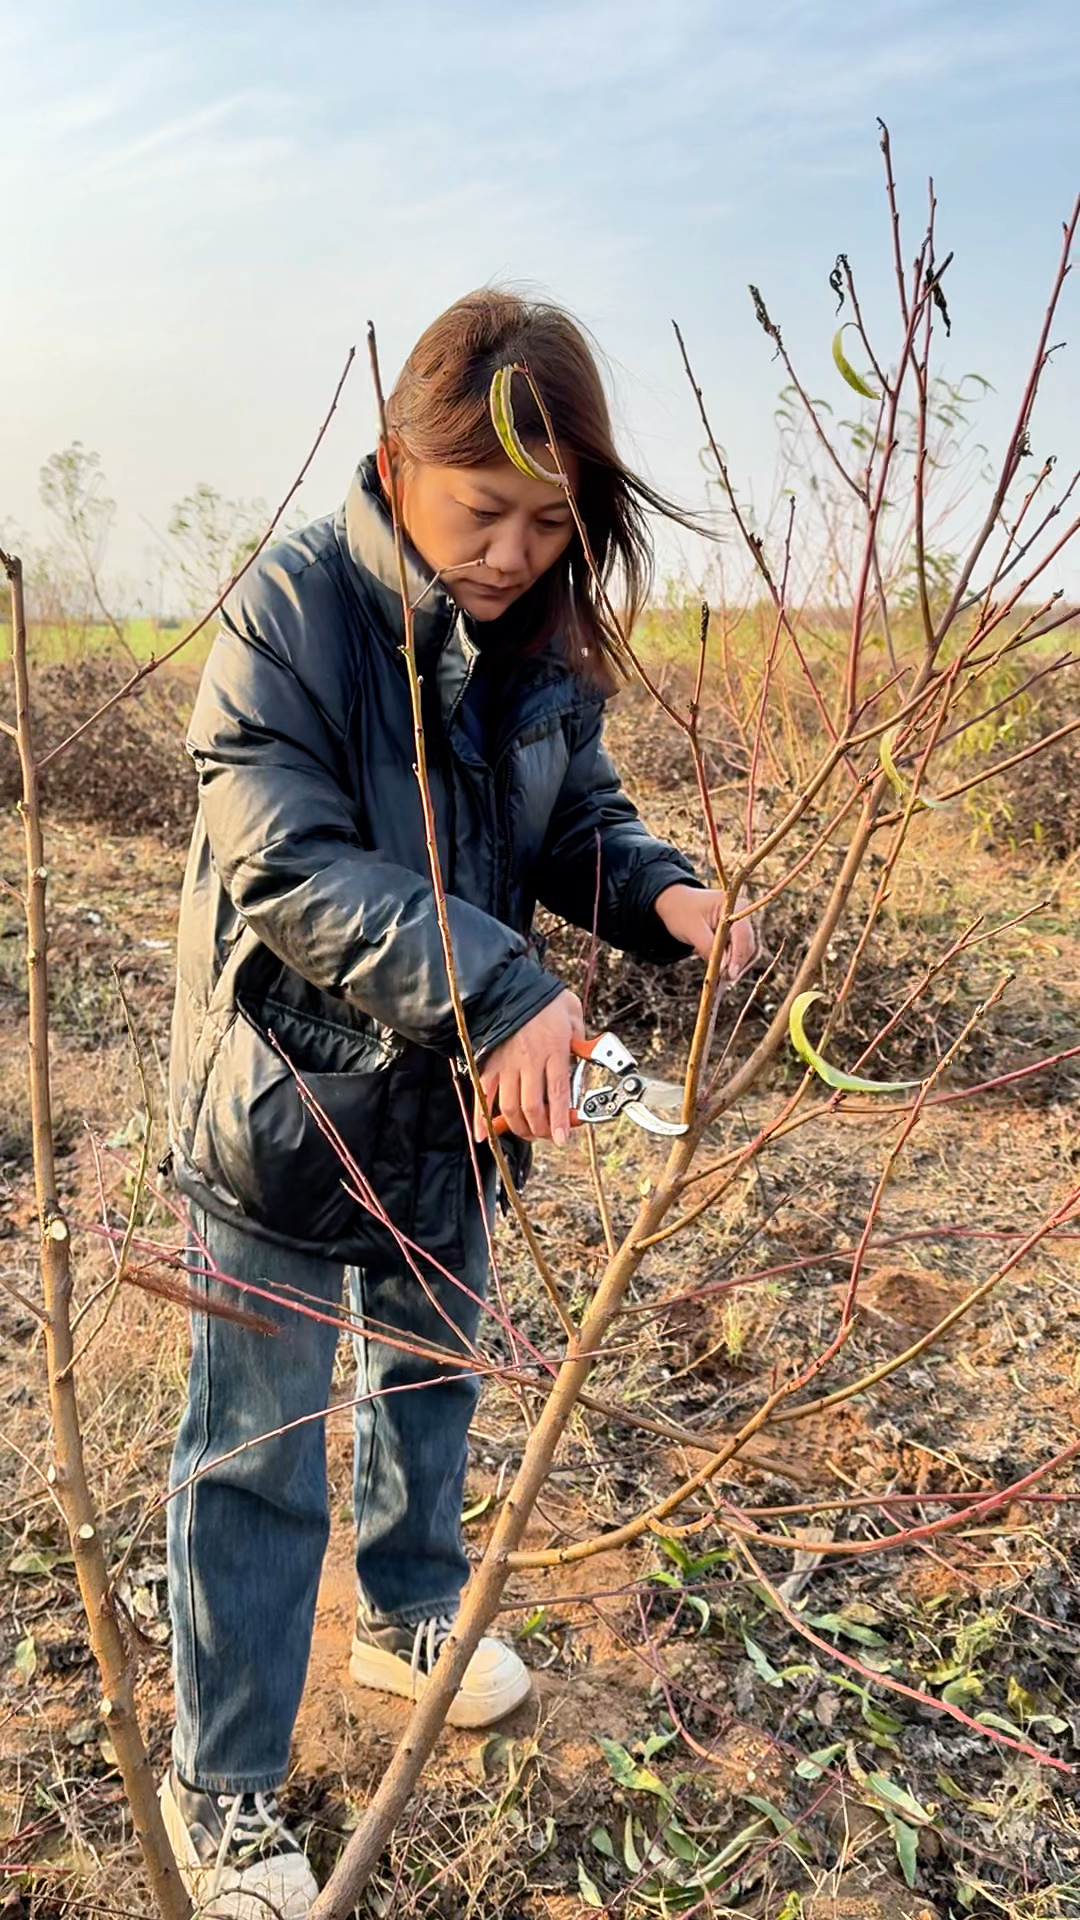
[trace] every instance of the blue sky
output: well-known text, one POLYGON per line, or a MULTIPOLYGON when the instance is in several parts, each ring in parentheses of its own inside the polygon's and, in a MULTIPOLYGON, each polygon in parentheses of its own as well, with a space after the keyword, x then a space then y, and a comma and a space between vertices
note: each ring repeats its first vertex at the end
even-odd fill
MULTIPOLYGON (((137 586, 172 503, 203 479, 229 494, 279 496, 307 448, 349 347, 374 318, 389 376, 423 325, 462 290, 492 278, 524 282, 565 302, 589 324, 612 360, 618 416, 633 458, 690 505, 702 500, 698 430, 673 343, 670 317, 680 318, 735 473, 763 504, 770 488, 778 372, 751 312, 746 282, 760 284, 813 390, 844 401, 829 355, 834 306, 826 276, 838 249, 852 257, 870 316, 890 342, 891 294, 875 116, 889 121, 913 249, 931 170, 939 193, 941 247, 957 249, 948 287, 955 325, 945 368, 980 371, 997 389, 980 424, 991 446, 1000 443, 1045 302, 1064 218, 1080 183, 1080 42, 1073 0, 865 0, 858 8, 815 0, 518 0, 382 0, 157 5, 0 3, 0 224, 0 521, 43 533, 37 472, 50 453, 77 438, 98 451, 120 509, 112 561, 137 586)), ((359 361, 343 407, 303 494, 312 515, 336 503, 374 428, 366 371, 359 361)), ((1080 301, 1070 285, 1057 333, 1076 342, 1053 366, 1035 448, 1077 458, 1080 414, 1080 301)))

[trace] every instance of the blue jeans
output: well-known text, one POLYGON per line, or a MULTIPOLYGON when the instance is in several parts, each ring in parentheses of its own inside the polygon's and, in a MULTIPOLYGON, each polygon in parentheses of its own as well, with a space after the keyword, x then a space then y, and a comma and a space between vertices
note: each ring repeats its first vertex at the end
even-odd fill
MULTIPOLYGON (((196 1276, 194 1285, 273 1320, 276 1338, 210 1315, 194 1313, 188 1398, 173 1454, 167 1536, 176 1700, 173 1758, 181 1779, 205 1791, 236 1792, 275 1788, 286 1776, 290 1739, 307 1669, 320 1570, 329 1531, 324 1419, 330 1391, 338 1328, 196 1276)), ((354 1487, 357 1577, 361 1599, 378 1620, 409 1624, 436 1612, 455 1611, 468 1571, 460 1524, 469 1427, 479 1388, 475 1377, 357 1335, 357 1395, 368 1395, 355 1408, 354 1487)), ((352 1310, 368 1326, 464 1352, 476 1333, 480 1308, 468 1295, 425 1267, 429 1287, 459 1332, 456 1338, 396 1250, 358 1268, 276 1247, 192 1206, 192 1225, 220 1272, 283 1295, 298 1290, 331 1316, 339 1309, 346 1273, 352 1310)), ((480 1210, 474 1198, 468 1211, 461 1277, 477 1296, 486 1287, 487 1253, 480 1210)))

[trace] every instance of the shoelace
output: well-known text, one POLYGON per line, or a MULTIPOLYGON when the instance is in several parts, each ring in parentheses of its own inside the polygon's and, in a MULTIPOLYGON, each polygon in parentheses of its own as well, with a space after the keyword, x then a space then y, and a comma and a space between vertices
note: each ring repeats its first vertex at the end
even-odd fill
POLYGON ((221 1795, 217 1798, 218 1807, 226 1810, 222 1836, 215 1863, 212 1891, 217 1893, 221 1876, 227 1865, 230 1851, 235 1847, 238 1854, 296 1850, 296 1843, 282 1819, 274 1794, 257 1792, 249 1794, 221 1795))
POLYGON ((455 1616, 448 1614, 438 1614, 418 1623, 415 1629, 410 1667, 412 1686, 415 1695, 422 1660, 426 1674, 430 1675, 442 1646, 454 1626, 455 1616))

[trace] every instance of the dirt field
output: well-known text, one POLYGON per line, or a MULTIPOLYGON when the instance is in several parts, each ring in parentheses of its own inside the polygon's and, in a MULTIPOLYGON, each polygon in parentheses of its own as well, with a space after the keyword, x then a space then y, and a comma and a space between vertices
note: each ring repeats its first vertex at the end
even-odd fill
MULTIPOLYGON (((940 1343, 837 1410, 756 1436, 716 1488, 767 1535, 788 1527, 852 1551, 814 1561, 758 1542, 750 1550, 802 1630, 785 1617, 706 1502, 679 1516, 691 1529, 558 1570, 517 1575, 502 1623, 536 1671, 535 1697, 492 1735, 445 1732, 413 1810, 395 1838, 364 1912, 557 1920, 582 1912, 752 1914, 767 1920, 1003 1915, 1032 1920, 1080 1914, 1080 1516, 1071 1464, 1001 1510, 891 1552, 866 1552, 897 1524, 927 1524, 957 1509, 933 1499, 1016 1482, 1075 1440, 1080 1389, 1080 1223, 1032 1253, 940 1343)), ((840 1112, 776 1145, 721 1206, 651 1255, 592 1391, 643 1418, 709 1433, 738 1425, 781 1368, 825 1346, 893 1124, 888 1115, 840 1112)), ((32 1315, 0 1293, 3 1612, 0 1803, 1 1920, 150 1911, 80 1621, 72 1566, 43 1475, 48 1448, 41 1353, 32 1315)), ((177 834, 113 836, 67 812, 50 822, 57 1100, 65 1203, 79 1231, 79 1298, 86 1299, 110 1269, 94 1224, 129 1195, 142 1126, 140 1091, 111 968, 124 980, 160 1115, 181 850, 177 834)), ((1076 1063, 926 1116, 887 1189, 855 1331, 824 1385, 851 1381, 914 1343, 984 1278, 1080 1179, 1076 1063)), ((920 821, 911 872, 835 1051, 855 1056, 863 1018, 877 1026, 913 969, 975 912, 1039 911, 942 983, 884 1061, 888 1070, 925 1070, 1006 963, 1018 977, 946 1082, 954 1090, 1078 1043, 1080 962, 1074 869, 1026 848, 989 852, 970 822, 920 821)), ((139 1695, 155 1764, 163 1765, 171 1720, 160 1495, 182 1389, 187 1332, 177 1307, 125 1288, 82 1365, 82 1394, 94 1479, 115 1559, 145 1520, 124 1584, 140 1658, 139 1695)), ((334 1528, 286 1803, 323 1873, 386 1767, 406 1711, 354 1687, 346 1674, 352 1603, 348 1508, 349 1418, 344 1409, 329 1419, 334 1528)), ((556 1545, 611 1527, 692 1472, 700 1453, 599 1411, 580 1410, 534 1521, 529 1544, 556 1545)), ((0 1266, 17 1289, 35 1292, 18 905, 0 894, 0 1266)), ((540 1155, 529 1197, 546 1247, 578 1307, 603 1261, 603 1239, 581 1147, 540 1155)), ((673 1072, 693 1004, 691 966, 663 976, 604 960, 595 1012, 673 1072)), ((647 817, 697 851, 689 787, 632 698, 616 713, 611 736, 647 817)), ((493 1387, 481 1401, 467 1501, 467 1538, 478 1552, 522 1447, 522 1408, 508 1390, 493 1387)), ((602 1139, 603 1172, 617 1226, 626 1223, 659 1150, 625 1126, 602 1139)), ((504 1223, 499 1238, 503 1285, 517 1325, 548 1352, 553 1328, 531 1271, 504 1223)), ((717 1128, 717 1152, 752 1132, 776 1097, 762 1092, 717 1128)), ((10 812, 0 825, 0 875, 18 877, 20 824, 10 812)), ((143 1224, 175 1245, 181 1234, 168 1194, 155 1196, 143 1224)), ((765 930, 770 954, 798 935, 779 912, 765 930)), ((577 970, 582 948, 555 929, 555 958, 577 970)), ((343 1342, 338 1393, 350 1392, 343 1342)))

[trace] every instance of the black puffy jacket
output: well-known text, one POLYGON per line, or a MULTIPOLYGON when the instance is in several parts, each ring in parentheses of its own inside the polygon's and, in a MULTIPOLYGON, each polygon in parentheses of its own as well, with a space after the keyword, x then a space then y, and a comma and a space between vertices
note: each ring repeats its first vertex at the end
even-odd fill
MULTIPOLYGON (((170 1130, 174 1171, 183 1192, 265 1237, 337 1257, 361 1259, 384 1239, 342 1184, 342 1164, 297 1093, 295 1066, 399 1229, 448 1263, 458 1257, 474 1178, 451 1066, 458 1048, 424 839, 390 522, 370 460, 359 469, 343 509, 266 550, 230 597, 202 677, 187 744, 199 774, 199 809, 182 895, 171 1069, 170 1130)), ((467 623, 412 553, 409 583, 424 701, 427 756, 457 972, 471 1038, 481 1057, 557 995, 562 983, 540 965, 527 940, 537 900, 578 925, 592 926, 600 833, 599 935, 656 961, 681 955, 651 907, 663 887, 694 877, 684 857, 647 834, 601 746, 602 695, 571 672, 557 645, 514 664, 501 687, 486 764, 458 713, 476 656, 467 623)))

